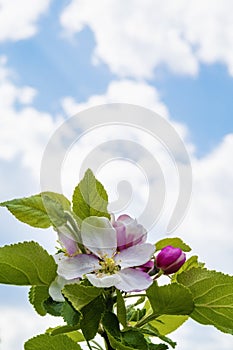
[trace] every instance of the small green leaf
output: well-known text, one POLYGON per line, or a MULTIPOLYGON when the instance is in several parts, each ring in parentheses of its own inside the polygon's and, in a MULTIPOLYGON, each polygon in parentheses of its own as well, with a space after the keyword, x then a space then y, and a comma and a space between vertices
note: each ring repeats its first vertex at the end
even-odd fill
MULTIPOLYGON (((70 210, 70 203, 66 197, 60 194, 52 192, 43 192, 43 193, 29 197, 25 198, 15 199, 8 201, 0 203, 0 206, 5 207, 20 221, 34 227, 43 228, 47 228, 54 225, 53 220, 58 220, 59 214, 63 214, 64 210, 70 210), (52 215, 55 214, 55 217, 52 215)), ((65 221, 63 215, 58 223, 65 221)))
POLYGON ((111 334, 113 337, 120 340, 121 338, 121 334, 119 324, 119 322, 115 314, 111 312, 106 312, 103 317, 102 322, 105 329, 107 333, 111 334))
POLYGON ((81 347, 69 337, 67 335, 63 335, 51 336, 47 334, 43 334, 35 337, 29 340, 25 343, 24 348, 26 350, 63 350, 67 349, 72 350, 81 350, 81 347))
POLYGON ((233 330, 233 276, 226 275, 222 273, 201 268, 194 268, 180 274, 177 278, 180 283, 189 288, 193 296, 194 303, 195 307, 190 316, 199 323, 203 324, 212 325, 224 332, 232 334, 233 330))
POLYGON ((23 242, 25 243, 20 243, 2 247, 0 249, 0 283, 8 284, 21 285, 32 285, 43 286, 49 285, 55 278, 56 274, 57 266, 52 256, 49 255, 38 243, 32 242, 23 242))
POLYGON ((154 283, 147 289, 146 293, 148 297, 154 313, 157 317, 161 315, 188 315, 192 312, 194 307, 193 302, 192 294, 190 293, 189 289, 180 284, 175 283, 167 285, 162 286, 158 286, 157 283, 154 283))
POLYGON ((179 248, 183 250, 184 252, 188 252, 192 249, 179 238, 175 237, 173 238, 165 238, 159 241, 155 244, 156 250, 156 251, 160 250, 169 245, 175 247, 175 248, 179 248))
POLYGON ((29 300, 30 302, 34 307, 38 314, 39 314, 42 316, 46 315, 47 311, 44 306, 44 302, 49 298, 48 286, 33 286, 30 288, 29 295, 29 300))
POLYGON ((83 178, 75 189, 73 196, 73 210, 77 217, 80 225, 82 220, 90 216, 95 216, 111 218, 107 210, 108 200, 108 196, 103 186, 95 177, 92 171, 88 169, 85 174, 83 178))
POLYGON ((123 326, 124 327, 126 327, 127 323, 126 316, 126 308, 124 298, 122 296, 121 292, 118 290, 116 290, 117 296, 117 316, 120 322, 123 326))
POLYGON ((146 314, 146 310, 145 308, 141 309, 130 306, 130 307, 127 308, 127 321, 132 322, 137 322, 142 319, 145 315, 146 314))
POLYGON ((91 286, 86 286, 78 284, 70 284, 65 286, 62 292, 66 298, 70 301, 74 308, 79 311, 86 305, 89 304, 89 303, 103 292, 103 289, 91 286))
POLYGON ((129 329, 125 331, 121 332, 119 327, 119 323, 117 318, 116 315, 110 312, 106 312, 104 315, 102 323, 103 323, 104 328, 107 333, 111 346, 115 349, 122 350, 148 350, 148 345, 143 335, 140 331, 141 330, 133 329, 129 329))
POLYGON ((82 333, 76 329, 81 328, 78 326, 70 326, 66 325, 64 326, 59 326, 52 328, 50 328, 46 330, 46 334, 52 335, 53 336, 61 334, 67 335, 69 337, 74 341, 76 342, 80 342, 85 341, 85 339, 82 333))
POLYGON ((80 326, 83 334, 86 340, 90 340, 94 338, 98 330, 101 318, 105 310, 105 305, 102 296, 99 296, 93 300, 87 305, 83 307, 81 311, 82 315, 82 320, 81 318, 80 326))
POLYGON ((44 303, 44 307, 46 311, 50 314, 54 316, 62 316, 62 311, 64 303, 65 302, 58 302, 54 301, 50 296, 44 303))
POLYGON ((159 331, 150 324, 148 324, 141 328, 141 331, 145 334, 153 337, 157 337, 161 340, 167 343, 173 348, 175 348, 177 344, 169 338, 165 336, 160 334, 159 331))
POLYGON ((61 313, 61 315, 66 323, 71 326, 73 326, 77 325, 80 319, 81 313, 76 310, 72 307, 72 305, 66 301, 65 303, 64 301, 63 307, 61 313))
MULTIPOLYGON (((78 325, 74 326, 67 325, 63 325, 61 326, 51 327, 46 330, 46 334, 53 335, 53 336, 61 334, 67 334, 71 332, 73 332, 80 328, 78 325)), ((83 340, 85 340, 84 337, 83 340)))

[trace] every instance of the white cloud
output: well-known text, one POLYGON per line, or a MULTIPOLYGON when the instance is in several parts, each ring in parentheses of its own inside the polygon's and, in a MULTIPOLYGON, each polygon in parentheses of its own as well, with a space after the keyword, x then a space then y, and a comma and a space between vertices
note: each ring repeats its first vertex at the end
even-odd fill
POLYGON ((63 99, 62 104, 65 112, 69 117, 87 108, 103 104, 110 103, 116 103, 116 102, 133 104, 140 105, 155 111, 159 114, 164 117, 168 117, 168 111, 166 106, 161 100, 160 96, 156 88, 144 82, 137 82, 130 80, 124 80, 114 81, 110 82, 105 93, 101 95, 94 95, 90 96, 86 102, 82 103, 77 103, 73 98, 67 97, 63 99))
POLYGON ((21 163, 29 169, 37 178, 39 174, 40 164, 44 149, 52 133, 58 126, 61 121, 58 117, 56 121, 49 113, 41 112, 32 107, 33 99, 36 93, 35 89, 31 87, 17 87, 12 81, 11 73, 6 64, 6 58, 1 56, 0 63, 0 108, 1 112, 0 125, 0 159, 11 161, 21 156, 21 163))
POLYGON ((130 0, 126 3, 115 0, 101 0, 95 2, 88 0, 72 0, 61 15, 61 23, 68 35, 80 32, 87 26, 93 31, 96 43, 93 56, 93 63, 103 62, 107 64, 114 73, 121 77, 152 78, 154 69, 164 64, 173 72, 180 74, 196 75, 200 63, 211 63, 220 62, 227 65, 229 71, 233 76, 233 56, 232 52, 233 40, 233 23, 232 18, 233 4, 231 0, 192 0, 188 1, 182 0, 165 1, 153 0, 146 0, 142 2, 138 0, 130 0))
POLYGON ((188 215, 179 230, 185 239, 189 241, 194 248, 196 252, 204 262, 207 256, 207 267, 219 270, 232 274, 233 259, 232 254, 233 239, 232 235, 233 219, 232 215, 233 197, 233 170, 230 165, 233 151, 233 134, 229 134, 224 139, 213 151, 205 157, 199 160, 193 158, 193 168, 194 184, 192 200, 188 215))
POLYGON ((12 307, 1 305, 0 333, 0 350, 8 350, 23 349, 24 342, 38 334, 43 333, 50 327, 62 325, 64 320, 55 318, 51 316, 42 317, 36 314, 31 306, 30 310, 30 306, 25 308, 19 307, 12 307))
POLYGON ((28 38, 34 35, 37 31, 37 23, 41 15, 45 13, 48 9, 51 0, 21 0, 20 3, 16 0, 0 0, 0 41, 10 40, 14 41, 28 38))

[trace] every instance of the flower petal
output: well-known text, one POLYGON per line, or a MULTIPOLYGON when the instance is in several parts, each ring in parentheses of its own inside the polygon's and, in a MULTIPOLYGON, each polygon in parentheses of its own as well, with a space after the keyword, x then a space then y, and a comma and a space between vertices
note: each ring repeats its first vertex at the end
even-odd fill
POLYGON ((78 255, 74 257, 70 257, 66 256, 62 253, 60 253, 54 256, 55 260, 58 265, 58 271, 57 269, 58 274, 68 280, 76 278, 82 277, 82 275, 97 270, 95 269, 99 269, 99 261, 95 256, 86 254, 78 254, 78 255))
POLYGON ((132 218, 128 215, 125 214, 118 217, 117 221, 114 222, 113 225, 116 229, 117 230, 118 248, 119 251, 135 245, 145 243, 147 236, 147 232, 143 226, 137 223, 137 220, 132 218), (123 232, 122 225, 125 229, 123 232))
POLYGON ((83 241, 84 246, 88 248, 91 252, 100 257, 108 256, 111 257, 115 254, 117 246, 117 241, 116 232, 107 218, 101 217, 92 216, 85 219, 82 224, 81 229, 82 243, 83 241))
POLYGON ((115 285, 120 282, 120 278, 118 274, 106 275, 102 274, 102 276, 100 277, 95 274, 87 274, 86 276, 92 285, 99 288, 108 288, 115 285))
POLYGON ((125 248, 127 243, 126 236, 126 229, 123 223, 116 221, 113 224, 113 226, 115 229, 117 233, 117 246, 118 250, 121 250, 121 248, 125 248))
POLYGON ((115 284, 115 287, 120 290, 122 290, 126 292, 135 292, 145 290, 150 286, 153 282, 152 278, 146 273, 142 271, 136 269, 130 268, 125 269, 121 270, 116 274, 120 277, 120 281, 115 284))
POLYGON ((49 288, 49 293, 53 300, 59 302, 64 302, 65 300, 61 292, 65 285, 69 284, 78 283, 79 281, 79 279, 66 280, 66 279, 60 276, 57 276, 53 282, 51 284, 49 288))
POLYGON ((115 262, 123 268, 134 267, 139 266, 144 264, 150 260, 155 250, 155 246, 149 243, 143 243, 145 244, 140 244, 123 250, 118 253, 117 254, 114 258, 115 262))
POLYGON ((57 228, 58 236, 60 242, 63 248, 65 248, 65 249, 69 255, 72 255, 76 253, 79 248, 77 243, 72 235, 65 225, 64 225, 57 228))

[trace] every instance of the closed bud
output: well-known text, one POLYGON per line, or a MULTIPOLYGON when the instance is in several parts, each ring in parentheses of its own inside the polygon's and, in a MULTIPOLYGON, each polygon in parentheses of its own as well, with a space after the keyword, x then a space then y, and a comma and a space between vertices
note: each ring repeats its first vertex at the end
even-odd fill
POLYGON ((159 253, 156 258, 156 267, 164 272, 164 274, 171 274, 177 272, 184 263, 186 259, 186 255, 185 254, 180 248, 176 248, 172 246, 165 246, 159 253))

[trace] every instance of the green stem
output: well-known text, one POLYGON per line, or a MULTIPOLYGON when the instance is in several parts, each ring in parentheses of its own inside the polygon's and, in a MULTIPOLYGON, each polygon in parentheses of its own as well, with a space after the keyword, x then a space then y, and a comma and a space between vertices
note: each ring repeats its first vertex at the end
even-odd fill
POLYGON ((135 326, 136 327, 140 327, 153 320, 160 315, 157 315, 153 313, 153 314, 150 315, 145 318, 142 319, 138 322, 137 323, 135 326))
POLYGON ((124 298, 137 297, 145 297, 148 295, 144 294, 136 294, 132 295, 126 295, 122 297, 124 298))
POLYGON ((106 350, 116 350, 113 348, 112 347, 109 341, 106 331, 103 331, 101 334, 101 335, 104 339, 105 340, 105 344, 106 350))

